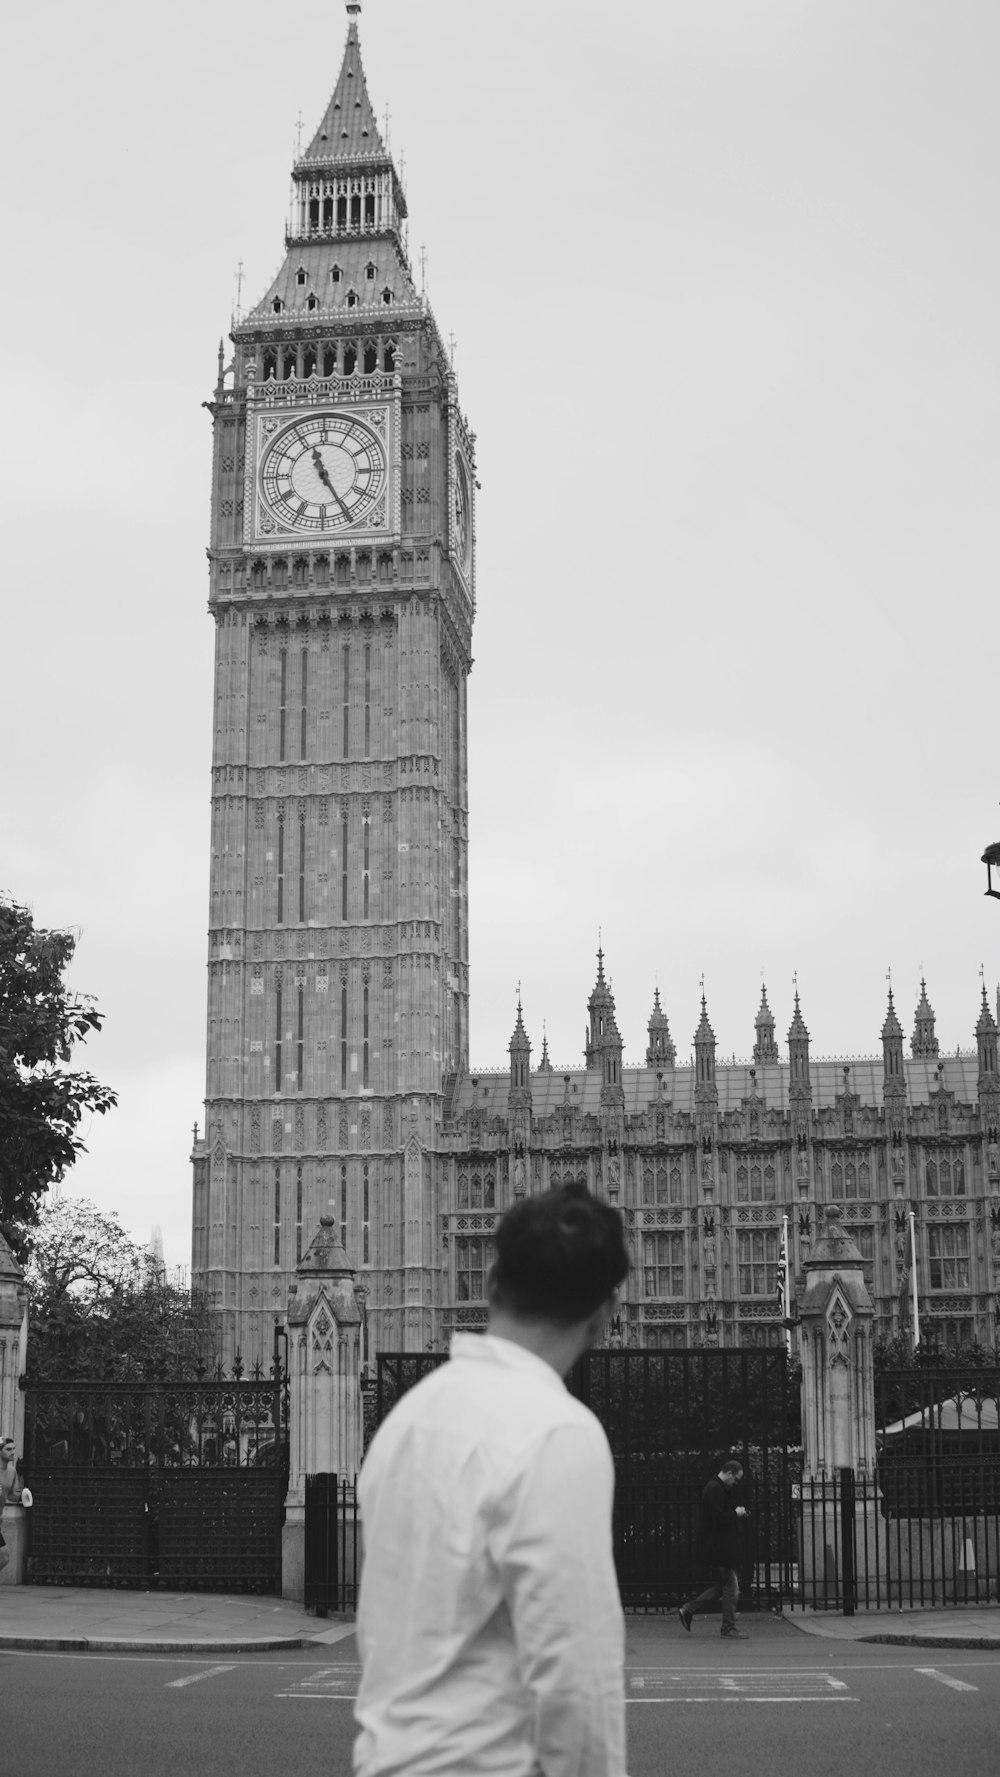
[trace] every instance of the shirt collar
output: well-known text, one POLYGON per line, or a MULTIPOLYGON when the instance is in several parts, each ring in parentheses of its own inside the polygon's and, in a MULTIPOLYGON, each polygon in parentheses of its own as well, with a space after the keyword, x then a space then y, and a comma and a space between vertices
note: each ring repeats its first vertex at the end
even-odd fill
POLYGON ((554 1368, 542 1358, 509 1340, 492 1334, 454 1333, 451 1339, 450 1356, 478 1363, 486 1363, 528 1374, 556 1389, 565 1391, 565 1384, 554 1368))

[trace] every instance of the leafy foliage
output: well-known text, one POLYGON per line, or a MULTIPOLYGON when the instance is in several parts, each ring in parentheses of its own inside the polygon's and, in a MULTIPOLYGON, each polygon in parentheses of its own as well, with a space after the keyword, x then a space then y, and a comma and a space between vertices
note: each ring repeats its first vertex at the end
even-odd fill
POLYGON ((30 1292, 27 1373, 32 1380, 127 1380, 172 1375, 214 1360, 215 1352, 207 1314, 187 1292, 167 1282, 157 1261, 133 1241, 114 1215, 105 1215, 85 1199, 62 1199, 41 1209, 36 1226, 27 1232, 29 1248, 26 1276, 30 1292))
POLYGON ((985 1346, 975 1342, 941 1349, 934 1339, 924 1340, 914 1349, 906 1334, 876 1341, 873 1351, 875 1372, 906 1371, 944 1367, 957 1370, 1000 1368, 1000 1345, 985 1346))
POLYGON ((90 997, 71 994, 62 978, 76 948, 72 933, 36 929, 29 909, 0 896, 0 1229, 19 1258, 25 1257, 28 1231, 37 1220, 38 1206, 46 1191, 63 1177, 85 1145, 78 1130, 86 1112, 103 1114, 117 1102, 116 1094, 87 1073, 69 1070, 72 1047, 102 1026, 103 1017, 90 997))

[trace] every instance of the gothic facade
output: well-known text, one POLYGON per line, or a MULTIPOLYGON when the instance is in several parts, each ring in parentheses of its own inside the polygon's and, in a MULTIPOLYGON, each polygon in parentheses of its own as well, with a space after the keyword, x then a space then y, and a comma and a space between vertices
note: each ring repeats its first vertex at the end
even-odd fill
POLYGON ((779 1281, 783 1224, 787 1218, 791 1317, 801 1267, 821 1229, 825 1205, 836 1203, 860 1252, 876 1310, 875 1335, 890 1337, 908 1327, 912 1289, 909 1216, 914 1211, 920 1334, 940 1347, 1000 1338, 1000 1088, 996 1024, 984 990, 972 1050, 941 1055, 924 983, 907 1054, 891 991, 877 1058, 814 1059, 798 996, 782 1054, 765 990, 756 1017, 752 1060, 721 1062, 704 998, 693 1042, 693 1065, 680 1065, 657 989, 642 1068, 627 1067, 601 953, 590 999, 583 1069, 557 1073, 544 1047, 536 1070, 519 1006, 507 1071, 454 1082, 443 1127, 440 1198, 445 1300, 441 1332, 484 1323, 484 1278, 494 1217, 521 1193, 576 1179, 619 1205, 627 1222, 632 1262, 614 1339, 643 1348, 779 1344, 785 1336, 779 1281))
POLYGON ((214 434, 209 601, 215 632, 206 1114, 193 1154, 193 1282, 217 1316, 223 1354, 267 1359, 301 1259, 324 1216, 331 1218, 366 1291, 365 1351, 442 1347, 453 1328, 482 1324, 491 1233, 497 1214, 520 1194, 574 1178, 619 1204, 627 1221, 634 1265, 614 1338, 644 1346, 768 1343, 784 1337, 776 1292, 781 1222, 789 1217, 793 1273, 814 1240, 822 1204, 836 1200, 863 1254, 882 1332, 897 1330, 906 1274, 908 1212, 917 1209, 921 1298, 943 1339, 994 1339, 1000 1281, 997 1030, 984 996, 973 1053, 941 1058, 924 994, 908 1058, 890 997, 880 1060, 814 1061, 797 998, 783 1060, 764 995, 751 1064, 721 1064, 703 1001, 691 1066, 680 1066, 657 993, 643 1068, 627 1068, 601 957, 590 1002, 583 1068, 557 1075, 544 1047, 536 1069, 519 1008, 507 1070, 469 1075, 466 698, 475 605, 474 447, 446 347, 407 258, 405 195, 370 102, 358 41, 358 0, 349 0, 347 46, 329 106, 293 171, 293 207, 282 268, 258 304, 236 322, 210 407, 214 434))

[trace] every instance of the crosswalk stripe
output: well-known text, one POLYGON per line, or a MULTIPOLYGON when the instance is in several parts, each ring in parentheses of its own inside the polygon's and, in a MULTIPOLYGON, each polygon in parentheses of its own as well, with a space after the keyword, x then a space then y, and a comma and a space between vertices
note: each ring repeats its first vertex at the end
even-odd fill
POLYGON ((229 1672, 236 1668, 232 1665, 221 1665, 206 1669, 173 1681, 169 1681, 164 1688, 182 1688, 200 1681, 229 1672))
POLYGON ((976 1692, 979 1687, 957 1679, 949 1677, 937 1669, 933 1668, 915 1668, 916 1673, 926 1676, 946 1686, 960 1692, 976 1692))

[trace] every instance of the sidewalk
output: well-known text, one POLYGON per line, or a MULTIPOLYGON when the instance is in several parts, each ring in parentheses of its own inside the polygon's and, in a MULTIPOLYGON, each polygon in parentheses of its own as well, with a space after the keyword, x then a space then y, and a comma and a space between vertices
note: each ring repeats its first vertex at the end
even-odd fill
POLYGON ((982 1605, 955 1607, 947 1610, 921 1607, 908 1609, 861 1609, 851 1618, 833 1611, 785 1610, 781 1618, 800 1632, 830 1640, 937 1647, 1000 1648, 1000 1608, 982 1605))
MULTIPOLYGON (((328 1649, 354 1635, 354 1620, 345 1617, 319 1619, 294 1602, 271 1597, 26 1585, 0 1587, 0 1647, 73 1651, 248 1652, 312 1647, 328 1649)), ((760 1629, 785 1624, 801 1633, 829 1640, 939 1647, 1000 1648, 1000 1608, 980 1606, 949 1609, 865 1610, 848 1619, 835 1612, 798 1610, 756 1619, 760 1629)), ((642 1643, 642 1655, 670 1660, 673 1644, 689 1645, 673 1611, 660 1616, 626 1615, 631 1640, 642 1643)), ((748 1613, 745 1625, 753 1636, 755 1617, 748 1613)))
POLYGON ((274 1597, 25 1585, 0 1587, 0 1648, 113 1651, 140 1650, 164 1652, 199 1651, 252 1652, 307 1647, 328 1648, 354 1634, 354 1620, 338 1617, 320 1618, 305 1611, 299 1603, 274 1597))

